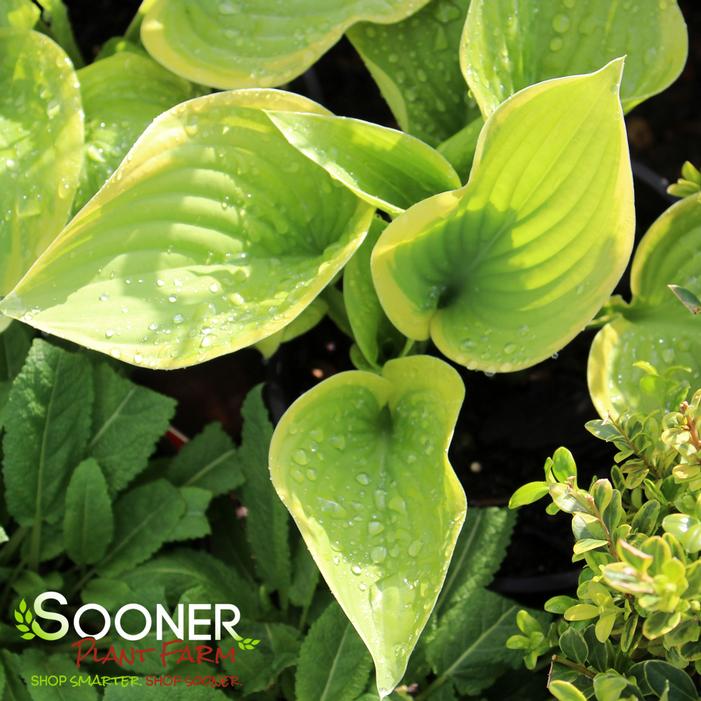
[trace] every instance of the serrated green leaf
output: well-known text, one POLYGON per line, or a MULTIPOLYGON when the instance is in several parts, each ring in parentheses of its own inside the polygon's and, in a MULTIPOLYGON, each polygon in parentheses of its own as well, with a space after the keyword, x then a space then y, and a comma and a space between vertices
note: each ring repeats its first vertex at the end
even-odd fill
POLYGON ((32 334, 29 328, 21 323, 13 322, 0 334, 0 382, 11 382, 19 373, 24 363, 32 342, 32 334))
MULTIPOLYGON (((125 582, 115 579, 102 578, 98 577, 90 580, 83 588, 81 592, 81 598, 84 603, 95 603, 104 606, 108 611, 112 611, 129 602, 135 600, 133 591, 125 582)), ((144 604, 143 600, 139 599, 139 603, 144 604)))
POLYGON ((163 585, 168 603, 176 604, 185 591, 200 585, 208 594, 210 601, 233 601, 240 608, 244 620, 255 619, 257 608, 257 591, 238 574, 236 570, 206 552, 184 549, 159 556, 125 574, 123 580, 135 590, 145 583, 163 585))
POLYGON ((386 359, 399 356, 407 340, 395 328, 384 313, 373 284, 370 263, 371 253, 387 223, 376 216, 365 240, 361 246, 345 267, 343 279, 343 299, 354 338, 363 356, 371 366, 379 366, 386 359))
POLYGON ((470 0, 433 0, 409 19, 386 25, 360 23, 349 30, 346 34, 360 54, 402 129, 434 146, 454 135, 479 114, 475 102, 468 94, 468 90, 460 69, 458 54, 460 40, 470 0))
POLYGON ((121 496, 114 504, 114 516, 115 522, 113 542, 107 554, 96 566, 97 573, 105 577, 113 577, 129 570, 149 558, 167 541, 176 527, 186 508, 184 500, 177 489, 164 480, 158 480, 143 486, 137 487, 121 496))
POLYGON ((206 513, 213 495, 210 491, 199 487, 182 487, 178 490, 186 505, 185 510, 169 537, 168 542, 201 538, 211 533, 211 528, 206 513))
POLYGON ((175 401, 147 388, 140 386, 121 376, 106 363, 97 363, 94 370, 95 401, 88 452, 101 466, 113 495, 126 487, 133 478, 144 470, 159 438, 164 434, 175 411, 175 401))
POLYGON ((621 88, 621 97, 626 111, 670 85, 680 74, 686 62, 688 39, 684 20, 676 1, 652 2, 645 0, 632 0, 624 5, 603 0, 590 0, 585 3, 544 3, 539 0, 472 0, 460 48, 461 65, 468 83, 484 115, 489 115, 505 100, 522 88, 552 78, 591 72, 616 57, 627 55, 625 74, 621 88))
POLYGON ((465 495, 446 457, 449 440, 463 397, 462 383, 458 374, 444 362, 427 356, 415 356, 387 362, 381 375, 358 371, 340 373, 316 386, 293 404, 278 424, 270 449, 270 469, 275 489, 291 512, 327 584, 374 657, 379 694, 388 695, 403 676, 409 656, 431 612, 444 579, 465 514, 465 495))
POLYGON ((206 426, 203 431, 182 447, 180 451, 172 461, 168 471, 168 477, 175 485, 185 487, 197 487, 208 490, 214 495, 224 494, 240 486, 244 479, 236 449, 231 439, 217 422, 206 426))
POLYGON ((17 659, 17 667, 26 684, 29 695, 33 701, 95 701, 99 698, 96 687, 83 684, 75 686, 68 684, 62 686, 36 685, 32 684, 32 676, 39 675, 47 677, 51 675, 64 675, 67 679, 76 674, 75 661, 65 654, 49 654, 39 649, 26 649, 17 659))
POLYGON ((106 687, 104 697, 105 701, 141 701, 145 698, 152 701, 225 701, 228 697, 220 690, 202 685, 187 685, 159 686, 155 685, 145 690, 143 684, 123 687, 113 684, 106 687))
POLYGON ((141 25, 141 40, 151 55, 170 70, 195 82, 219 88, 266 87, 283 84, 300 75, 340 39, 346 29, 359 21, 388 23, 400 21, 425 5, 428 0, 328 0, 321 6, 314 0, 290 0, 281 6, 273 0, 261 0, 238 2, 231 0, 201 0, 194 6, 186 0, 155 0, 149 4, 141 25))
POLYGON ((290 600, 293 604, 307 610, 311 604, 320 576, 318 568, 310 554, 303 540, 300 539, 295 550, 292 565, 293 572, 289 593, 290 600))
POLYGON ((592 344, 588 367, 588 384, 594 405, 601 416, 616 416, 625 411, 649 412, 663 407, 668 411, 676 410, 677 406, 666 406, 665 388, 669 385, 663 380, 650 384, 642 383, 647 371, 634 363, 641 359, 652 365, 661 376, 678 367, 690 368, 691 373, 676 373, 695 387, 701 384, 701 317, 692 315, 668 292, 667 284, 678 283, 696 294, 701 294, 701 279, 698 274, 701 256, 698 252, 701 241, 701 202, 689 197, 673 205, 653 224, 640 243, 634 256, 631 274, 632 303, 621 310, 622 314, 599 331, 592 344))
POLYGON ((111 542, 114 531, 114 523, 110 498, 107 483, 98 463, 93 459, 88 459, 80 463, 73 473, 66 492, 63 531, 66 551, 74 562, 81 565, 94 564, 104 556, 111 542))
POLYGON ((246 625, 246 631, 253 633, 257 636, 258 644, 237 654, 235 662, 223 661, 223 667, 229 673, 238 676, 241 682, 243 696, 247 696, 273 687, 283 671, 296 665, 301 641, 299 631, 288 625, 277 623, 257 623, 246 625))
POLYGON ((0 303, 1 310, 9 316, 25 318, 31 325, 139 366, 169 368, 191 365, 253 344, 282 329, 304 310, 332 280, 362 242, 374 211, 289 144, 263 110, 325 112, 321 107, 299 96, 277 91, 242 90, 199 97, 170 109, 152 122, 111 179, 68 225, 14 291, 0 303))
POLYGON ((0 651, 0 667, 4 672, 4 690, 3 701, 32 701, 32 700, 21 678, 20 669, 20 656, 6 650, 0 651))
POLYGON ((82 457, 88 438, 93 390, 90 361, 84 356, 66 351, 37 338, 33 343, 23 367, 12 386, 5 414, 4 457, 3 472, 8 510, 21 525, 34 525, 33 540, 36 555, 40 548, 42 520, 55 519, 63 505, 63 493, 68 483, 72 470, 82 457))
POLYGON ((507 599, 485 589, 477 589, 451 609, 440 621, 440 625, 426 643, 427 656, 433 670, 437 676, 436 687, 452 682, 462 694, 477 694, 491 684, 495 678, 510 667, 516 667, 520 662, 519 652, 506 649, 506 640, 518 632, 515 620, 519 606, 507 599))
POLYGON ((130 51, 123 51, 93 63, 78 71, 85 117, 85 161, 74 206, 76 212, 92 197, 114 171, 137 139, 153 119, 163 112, 179 103, 196 96, 198 92, 192 84, 172 74, 147 56, 130 51))
POLYGON ((296 672, 295 697, 297 701, 352 701, 365 688, 372 666, 372 659, 353 626, 336 603, 332 603, 311 627, 302 645, 296 672))
POLYGON ((62 49, 47 37, 36 32, 0 28, 0 210, 4 219, 0 229, 0 295, 7 293, 56 235, 68 217, 82 164, 83 120, 77 79, 70 61, 62 49))
POLYGON ((471 594, 474 590, 488 585, 499 568, 506 552, 516 520, 516 515, 504 508, 472 508, 468 513, 465 524, 458 539, 452 561, 434 611, 439 615, 471 594))
POLYGON ((549 81, 526 89, 501 106, 484 125, 469 183, 462 189, 430 198, 408 210, 387 227, 372 254, 373 277, 380 301, 393 324, 408 337, 421 341, 430 338, 445 355, 469 368, 505 372, 530 367, 565 346, 600 309, 625 268, 633 242, 634 220, 631 173, 624 124, 617 94, 623 63, 617 60, 594 74, 549 81))
POLYGON ((242 440, 239 455, 245 479, 242 489, 243 500, 249 510, 246 525, 246 535, 255 559, 257 572, 270 589, 286 592, 290 585, 290 575, 289 516, 280 501, 271 482, 268 467, 268 453, 273 431, 262 396, 262 386, 258 385, 247 395, 242 410, 243 421, 242 440))
POLYGON ((439 153, 421 141, 402 132, 361 120, 320 114, 266 111, 268 115, 290 144, 327 171, 335 179, 368 203, 394 215, 432 195, 460 187, 460 179, 446 159, 439 153))

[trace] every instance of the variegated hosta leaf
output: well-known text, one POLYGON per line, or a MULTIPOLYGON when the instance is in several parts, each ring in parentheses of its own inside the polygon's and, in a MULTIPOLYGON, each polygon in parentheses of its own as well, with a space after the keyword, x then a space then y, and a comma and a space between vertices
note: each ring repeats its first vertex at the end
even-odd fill
POLYGON ((668 87, 680 74, 686 61, 688 45, 686 26, 676 0, 567 0, 548 2, 541 0, 472 0, 460 50, 463 72, 484 115, 488 116, 507 98, 522 88, 550 78, 590 72, 618 56, 627 56, 621 91, 621 98, 626 111, 668 87))
POLYGON ((166 368, 187 366, 251 345, 279 331, 299 315, 335 276, 365 237, 374 210, 287 143, 262 109, 322 110, 314 103, 286 92, 250 90, 199 97, 175 107, 158 117, 147 129, 108 182, 71 222, 1 305, 2 311, 50 333, 142 366, 166 368))
POLYGON ((63 50, 48 37, 33 31, 0 29, 0 295, 7 293, 66 222, 74 196, 82 163, 83 123, 78 82, 71 63, 63 50))
POLYGON ((459 187, 461 183, 453 168, 442 155, 421 141, 402 132, 360 120, 350 118, 307 113, 271 112, 267 114, 290 143, 365 201, 391 214, 396 214, 431 195, 459 187))
POLYGON ((459 63, 460 40, 470 0, 432 0, 426 6, 414 15, 400 22, 382 26, 370 23, 359 23, 346 33, 368 68, 402 129, 434 146, 449 138, 478 116, 480 111, 470 96, 459 63))
POLYGON ((633 241, 634 223, 632 178, 618 90, 623 63, 618 59, 596 73, 548 81, 526 89, 502 105, 487 121, 479 141, 470 181, 463 189, 430 198, 406 211, 389 225, 373 251, 372 268, 378 296, 390 320, 404 335, 420 341, 430 337, 446 356, 470 368, 504 372, 530 367, 563 347, 591 320, 610 294, 626 266, 633 241))
POLYGON ((142 42, 152 56, 170 70, 192 81, 218 88, 267 87, 283 84, 300 75, 340 39, 346 29, 361 20, 384 24, 400 21, 420 9, 429 0, 272 0, 199 0, 195 4, 189 0, 154 0, 146 10, 141 27, 142 42))
POLYGON ((672 294, 667 285, 676 283, 697 295, 701 294, 701 197, 691 196, 674 205, 656 221, 638 246, 634 259, 631 276, 632 302, 622 310, 622 315, 602 328, 594 339, 589 358, 588 377, 590 393, 598 412, 604 417, 609 414, 616 415, 628 410, 649 412, 660 408, 665 398, 658 393, 663 385, 646 379, 644 370, 633 365, 640 360, 649 363, 662 375, 672 368, 680 366, 691 369, 691 375, 682 372, 676 377, 687 379, 693 388, 701 384, 701 317, 694 315, 672 294))
POLYGON ((124 50, 98 61, 78 71, 86 124, 86 157, 79 188, 74 205, 75 212, 98 190, 117 167, 138 137, 156 116, 178 103, 196 96, 198 92, 191 84, 167 71, 147 56, 124 50))
POLYGON ((466 512, 465 495, 447 459, 447 450, 464 394, 460 376, 444 362, 427 356, 414 356, 388 362, 380 375, 359 371, 345 372, 328 379, 298 399, 284 415, 274 433, 270 451, 270 468, 274 486, 295 520, 330 589, 372 654, 377 672, 377 686, 382 697, 387 695, 402 678, 411 652, 435 604, 466 512))

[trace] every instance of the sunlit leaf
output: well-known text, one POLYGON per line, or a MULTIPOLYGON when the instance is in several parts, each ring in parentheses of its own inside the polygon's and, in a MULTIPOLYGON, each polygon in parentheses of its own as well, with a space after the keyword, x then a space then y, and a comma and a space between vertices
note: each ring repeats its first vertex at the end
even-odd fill
POLYGON ((428 0, 327 0, 321 3, 316 0, 287 0, 283 3, 273 0, 199 0, 196 4, 186 0, 156 0, 148 5, 141 26, 141 39, 151 55, 170 70, 192 81, 219 88, 268 87, 285 83, 301 74, 340 39, 346 29, 359 21, 390 23, 400 21, 425 5, 428 0))
POLYGON ((28 30, 33 28, 39 19, 40 13, 39 7, 30 0, 3 0, 3 6, 0 10, 0 28, 7 27, 11 27, 17 29, 28 30))
POLYGON ((387 362, 381 375, 357 371, 341 373, 315 387, 292 405, 275 430, 270 452, 271 474, 275 488, 294 518, 314 558, 335 597, 371 652, 376 666, 378 691, 387 696, 402 677, 412 650, 432 610, 441 587, 466 512, 465 496, 445 454, 464 393, 459 375, 443 361, 425 356, 415 356, 387 362))
POLYGON ((521 89, 547 79, 590 72, 616 57, 627 55, 621 91, 622 102, 626 111, 670 85, 680 74, 686 62, 688 41, 685 23, 676 0, 632 0, 624 3, 601 0, 546 2, 539 0, 472 0, 461 45, 461 64, 468 83, 485 116, 491 114, 499 104, 521 89))
POLYGON ((372 366, 376 366, 384 360, 399 355, 407 341, 394 327, 386 316, 378 299, 372 280, 370 262, 372 250, 387 224, 376 216, 364 243, 345 267, 343 282, 343 297, 354 339, 367 362, 372 366))
POLYGON ((345 185, 362 199, 392 214, 396 214, 431 195, 459 187, 461 183, 451 165, 436 151, 419 140, 402 132, 360 120, 341 117, 287 112, 267 112, 270 118, 290 143, 323 168, 335 179, 345 185))
POLYGON ((470 180, 464 188, 432 197, 406 211, 389 225, 372 253, 372 270, 378 296, 390 320, 405 335, 416 340, 431 339, 446 356, 470 368, 504 372, 529 367, 559 350, 589 322, 607 299, 626 266, 632 244, 634 228, 632 179, 623 119, 617 92, 622 68, 620 59, 593 74, 544 82, 519 93, 493 113, 482 131, 470 180))
POLYGON ((194 86, 164 69, 150 58, 130 51, 123 51, 98 61, 78 71, 85 116, 85 164, 74 206, 77 211, 98 190, 117 167, 136 140, 153 119, 176 104, 197 95, 194 86))
POLYGON ((164 113, 151 124, 101 191, 81 210, 2 305, 2 311, 44 330, 138 365, 166 368, 193 364, 248 346, 280 330, 298 316, 335 276, 363 240, 374 211, 285 141, 261 108, 324 111, 306 99, 276 91, 243 91, 197 97, 164 113))
POLYGON ((665 400, 661 393, 666 383, 646 378, 647 373, 636 361, 647 361, 661 376, 674 367, 690 368, 691 374, 681 373, 694 387, 701 384, 701 317, 692 314, 669 292, 668 285, 675 282, 697 296, 701 294, 701 202, 694 196, 679 202, 666 211, 652 226, 639 245, 634 258, 631 274, 632 303, 621 309, 622 314, 599 331, 592 345, 588 368, 589 390, 595 405, 602 418, 610 413, 616 415, 626 410, 649 412, 659 408, 665 400))
POLYGON ((70 210, 82 163, 83 121, 77 78, 69 59, 60 47, 47 37, 39 33, 0 29, 0 296, 12 287, 64 225, 70 210))
POLYGON ((382 26, 370 23, 361 23, 348 30, 348 36, 368 68, 402 129, 435 146, 452 136, 478 115, 476 104, 468 95, 467 87, 459 65, 459 52, 460 40, 470 0, 433 0, 411 17, 400 22, 382 26))

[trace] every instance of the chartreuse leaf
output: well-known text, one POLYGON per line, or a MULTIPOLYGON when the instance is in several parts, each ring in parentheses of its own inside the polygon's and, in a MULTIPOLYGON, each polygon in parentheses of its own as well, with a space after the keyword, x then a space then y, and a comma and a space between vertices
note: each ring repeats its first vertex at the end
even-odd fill
POLYGON ((0 295, 7 293, 62 227, 67 219, 75 192, 82 163, 83 123, 78 82, 70 61, 62 49, 47 37, 36 32, 0 28, 0 295))
POLYGON ((279 500, 271 483, 268 467, 268 453, 273 431, 262 396, 262 386, 258 385, 248 394, 242 408, 243 423, 241 444, 239 456, 245 479, 242 489, 243 501, 249 509, 246 525, 246 535, 256 562, 256 568, 260 577, 271 590, 280 590, 284 597, 290 585, 291 557, 289 539, 289 516, 279 500))
POLYGON ((295 319, 333 278, 364 239, 374 211, 285 141, 261 108, 324 111, 309 100, 288 93, 256 90, 222 93, 196 98, 165 112, 150 125, 109 181, 70 223, 1 306, 8 315, 22 317, 36 327, 141 366, 168 368, 186 366, 245 347, 273 334, 295 319))
POLYGON ((433 0, 411 17, 400 22, 384 25, 360 23, 348 30, 347 35, 367 66, 402 129, 434 146, 454 135, 479 114, 474 100, 468 96, 468 90, 459 65, 459 45, 470 0, 433 0))
POLYGON ((87 459, 78 465, 72 475, 66 492, 63 530, 66 552, 76 564, 94 564, 103 557, 112 539, 114 527, 111 502, 107 483, 98 463, 93 459, 87 459))
POLYGON ((318 114, 268 111, 268 115, 289 142, 362 199, 387 212, 395 215, 431 195, 460 187, 460 179, 445 158, 423 142, 400 131, 356 119, 318 114))
POLYGON ((508 97, 525 87, 554 77, 591 72, 616 57, 626 55, 626 67, 621 88, 621 98, 626 111, 668 87, 680 74, 686 62, 688 41, 685 23, 676 0, 615 2, 596 0, 543 3, 539 0, 472 0, 461 43, 460 58, 465 77, 484 115, 488 116, 508 97))
POLYGON ((379 694, 387 696, 403 676, 408 659, 437 599, 466 511, 465 495, 445 455, 464 393, 459 375, 449 365, 428 356, 414 356, 387 362, 381 375, 358 371, 340 373, 313 388, 293 404, 277 425, 270 449, 270 468, 274 487, 290 511, 330 589, 367 646, 375 662, 379 694))
POLYGON ((283 84, 300 75, 340 39, 346 29, 359 21, 370 21, 384 24, 400 21, 420 9, 429 0, 328 0, 322 4, 315 0, 291 0, 281 3, 276 0, 203 0, 195 4, 185 0, 154 0, 146 11, 141 26, 141 39, 149 53, 169 70, 192 81, 217 88, 266 87, 283 84))
POLYGON ((114 514, 115 524, 113 541, 105 557, 97 564, 96 569, 101 576, 113 577, 131 569, 150 557, 168 540, 185 511, 186 505, 184 500, 177 489, 164 480, 157 480, 148 484, 135 488, 121 496, 114 505, 114 514))
POLYGON ((504 372, 526 368, 550 356, 574 337, 602 306, 625 268, 633 241, 634 225, 632 178, 618 90, 623 64, 619 59, 594 74, 551 80, 526 89, 502 105, 488 120, 481 134, 470 182, 462 189, 430 198, 408 210, 387 227, 372 254, 372 270, 378 296, 390 320, 405 335, 416 340, 432 339, 445 356, 470 368, 504 372))
POLYGON ((77 211, 98 190, 117 167, 136 140, 153 119, 176 104, 196 96, 197 91, 191 84, 166 70, 148 56, 129 51, 123 51, 98 61, 78 71, 85 117, 85 162, 74 207, 77 211))
POLYGON ((632 303, 620 309, 621 315, 602 328, 595 338, 589 355, 588 374, 589 389, 596 409, 603 418, 610 414, 615 416, 627 410, 649 412, 659 408, 664 401, 664 382, 651 382, 646 376, 645 370, 634 363, 643 360, 650 364, 662 375, 676 367, 690 368, 691 374, 681 373, 694 387, 701 383, 701 317, 691 314, 667 289, 670 283, 681 285, 697 295, 701 294, 701 202, 694 196, 674 204, 654 223, 637 248, 631 272, 632 303))
POLYGON ((407 340, 396 330, 387 317, 379 301, 373 284, 370 264, 371 254, 374 247, 387 224, 376 216, 365 240, 344 270, 343 285, 343 295, 345 306, 355 341, 367 362, 376 367, 384 359, 399 356, 407 340))
POLYGON ((4 0, 2 9, 0 9, 0 28, 7 27, 23 30, 31 30, 36 24, 40 15, 40 8, 30 0, 4 0))
POLYGON ((93 389, 90 362, 86 356, 69 352, 37 339, 33 344, 21 371, 13 383, 4 415, 3 474, 8 511, 21 525, 32 526, 30 558, 36 565, 41 553, 42 522, 48 520, 55 521, 63 505, 63 495, 73 470, 83 456, 89 433, 93 389))
POLYGON ((67 8, 63 0, 41 0, 40 4, 42 8, 40 28, 45 33, 52 37, 66 52, 76 68, 83 66, 84 61, 74 36, 67 8))
POLYGON ((106 363, 96 363, 94 371, 95 400, 88 453, 97 460, 105 475, 112 495, 124 489, 133 478, 144 470, 159 438, 164 434, 175 411, 175 401, 132 382, 121 376, 106 363))
POLYGON ((186 444, 182 448, 173 460, 168 471, 168 479, 176 485, 184 487, 198 487, 209 491, 214 495, 224 494, 239 486, 244 481, 239 458, 236 454, 236 449, 231 439, 224 431, 220 424, 212 423, 205 427, 203 431, 186 444))
POLYGON ((372 665, 372 660, 359 636, 339 606, 334 601, 324 612, 311 627, 302 645, 296 673, 295 698, 299 701, 353 701, 365 688, 372 665))

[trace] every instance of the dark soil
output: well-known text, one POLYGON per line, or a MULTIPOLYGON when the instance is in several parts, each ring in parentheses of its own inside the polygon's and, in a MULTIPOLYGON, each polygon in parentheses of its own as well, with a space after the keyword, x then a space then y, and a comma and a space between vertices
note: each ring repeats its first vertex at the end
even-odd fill
MULTIPOLYGON (((583 476, 606 475, 613 459, 609 448, 589 435, 582 425, 595 416, 586 385, 586 363, 593 332, 584 332, 555 358, 523 372, 492 377, 461 370, 468 392, 451 451, 451 460, 464 485, 471 505, 504 505, 515 488, 527 481, 542 479, 543 462, 560 444, 571 448, 583 476)), ((168 372, 137 371, 140 381, 178 399, 178 428, 193 435, 209 421, 218 420, 236 437, 240 430, 240 405, 250 387, 266 380, 269 405, 276 418, 295 397, 333 373, 352 368, 348 359, 349 341, 328 321, 302 338, 287 344, 266 364, 255 350, 243 351, 190 369, 168 372)), ((676 179, 684 159, 701 163, 701 127, 697 98, 701 91, 701 6, 694 0, 681 0, 692 40, 688 65, 680 79, 668 90, 637 108, 627 119, 632 155, 635 160, 639 238, 671 201, 663 192, 667 181, 676 179)), ((569 518, 546 516, 542 504, 523 509, 496 587, 536 606, 553 593, 573 587, 569 518)), ((335 112, 393 126, 393 118, 357 55, 344 39, 322 59, 312 72, 294 82, 290 88, 321 101, 335 112)), ((91 58, 107 38, 123 32, 140 3, 136 0, 66 0, 86 58, 91 58)), ((628 296, 626 278, 616 291, 628 296)))

